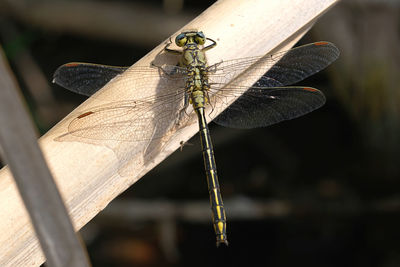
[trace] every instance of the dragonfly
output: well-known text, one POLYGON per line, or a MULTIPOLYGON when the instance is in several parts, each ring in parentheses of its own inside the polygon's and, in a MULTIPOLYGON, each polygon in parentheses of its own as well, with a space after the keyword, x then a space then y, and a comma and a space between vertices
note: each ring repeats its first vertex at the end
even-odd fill
POLYGON ((54 73, 53 82, 76 93, 91 96, 111 80, 121 74, 136 74, 137 78, 128 83, 138 89, 146 89, 150 80, 157 77, 161 90, 156 94, 137 99, 113 101, 104 106, 95 107, 72 119, 68 127, 68 134, 77 137, 100 140, 115 140, 129 142, 148 142, 165 136, 170 130, 186 126, 191 115, 196 114, 210 199, 213 226, 216 236, 216 245, 228 244, 226 229, 226 216, 218 179, 213 147, 207 119, 216 108, 227 107, 213 120, 218 124, 228 127, 248 129, 267 126, 304 115, 322 106, 325 102, 325 95, 316 88, 289 85, 296 83, 322 70, 338 58, 340 50, 330 42, 321 41, 297 47, 284 52, 255 57, 248 57, 218 62, 212 65, 208 65, 205 52, 215 47, 217 43, 200 31, 185 31, 176 36, 175 43, 179 49, 170 49, 171 41, 164 47, 164 53, 176 55, 179 63, 175 65, 121 67, 77 62, 68 63, 61 66, 54 73), (149 131, 149 125, 153 125, 157 130, 149 131), (237 99, 230 103, 227 99, 237 99), (246 74, 249 68, 252 72, 246 74), (250 79, 256 77, 255 82, 250 79))

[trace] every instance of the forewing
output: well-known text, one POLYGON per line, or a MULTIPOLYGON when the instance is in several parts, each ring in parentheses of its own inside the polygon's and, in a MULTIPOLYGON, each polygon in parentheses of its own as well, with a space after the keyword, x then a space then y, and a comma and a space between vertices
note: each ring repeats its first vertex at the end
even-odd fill
POLYGON ((53 76, 53 82, 71 91, 84 95, 90 96, 96 92, 101 88, 113 78, 119 74, 122 74, 129 67, 123 67, 111 66, 87 63, 71 62, 73 63, 68 63, 61 66, 56 70, 53 76))
POLYGON ((208 68, 209 72, 209 83, 214 90, 218 90, 222 88, 240 74, 251 67, 251 74, 246 74, 247 84, 241 78, 241 86, 249 88, 258 78, 258 82, 254 85, 261 87, 273 87, 289 85, 300 81, 312 75, 325 68, 339 57, 339 49, 332 43, 322 41, 297 47, 290 50, 260 57, 252 57, 226 61, 212 65, 208 68))
POLYGON ((178 66, 169 65, 157 66, 144 66, 122 67, 102 65, 87 63, 68 63, 59 67, 54 74, 53 78, 53 82, 67 89, 80 94, 90 96, 96 92, 112 79, 120 74, 125 73, 124 77, 118 80, 118 84, 114 87, 113 99, 102 99, 108 101, 120 100, 121 96, 126 95, 128 91, 136 92, 132 94, 137 96, 133 99, 139 99, 147 97, 150 95, 165 95, 174 94, 184 90, 184 86, 187 78, 186 69, 178 66), (155 87, 156 91, 152 91, 155 87))
MULTIPOLYGON (((268 81, 271 79, 278 81, 284 86, 293 84, 299 82, 308 77, 324 69, 334 61, 337 59, 340 53, 337 47, 331 43, 322 41, 298 47, 290 50, 275 64, 267 72, 257 83, 258 86, 270 86, 268 81)), ((270 57, 273 58, 274 54, 270 57)))

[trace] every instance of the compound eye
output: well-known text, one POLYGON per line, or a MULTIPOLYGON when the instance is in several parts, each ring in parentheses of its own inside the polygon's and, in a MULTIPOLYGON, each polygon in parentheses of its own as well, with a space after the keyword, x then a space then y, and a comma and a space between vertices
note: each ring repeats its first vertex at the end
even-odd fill
POLYGON ((175 42, 178 47, 182 47, 186 44, 187 40, 187 38, 185 34, 183 33, 180 34, 176 37, 175 42))
POLYGON ((200 45, 203 45, 205 43, 206 39, 205 34, 204 36, 203 32, 197 32, 195 39, 195 42, 200 45))

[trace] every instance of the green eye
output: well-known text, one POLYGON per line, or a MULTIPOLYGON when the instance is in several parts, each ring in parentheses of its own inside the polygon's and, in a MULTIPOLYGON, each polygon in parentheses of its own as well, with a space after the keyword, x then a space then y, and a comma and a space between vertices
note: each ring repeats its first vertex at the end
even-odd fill
POLYGON ((186 44, 187 40, 187 38, 185 34, 182 33, 180 34, 176 37, 175 42, 177 46, 182 47, 186 44))
POLYGON ((198 32, 196 35, 195 40, 196 43, 200 45, 203 45, 204 44, 206 40, 205 36, 202 32, 198 32))

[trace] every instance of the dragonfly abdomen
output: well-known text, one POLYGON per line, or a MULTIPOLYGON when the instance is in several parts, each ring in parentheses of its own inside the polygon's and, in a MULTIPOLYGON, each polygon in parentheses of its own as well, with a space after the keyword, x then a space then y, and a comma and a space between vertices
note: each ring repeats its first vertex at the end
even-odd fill
POLYGON ((216 235, 217 242, 217 246, 222 243, 228 245, 227 237, 226 232, 226 217, 223 203, 219 185, 216 166, 212 143, 208 126, 206 120, 204 111, 204 107, 200 107, 195 110, 198 116, 199 128, 199 133, 200 137, 205 169, 207 179, 208 189, 210 197, 213 224, 216 235))

